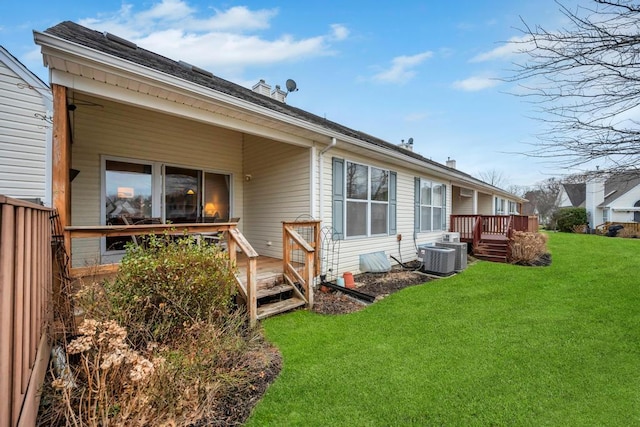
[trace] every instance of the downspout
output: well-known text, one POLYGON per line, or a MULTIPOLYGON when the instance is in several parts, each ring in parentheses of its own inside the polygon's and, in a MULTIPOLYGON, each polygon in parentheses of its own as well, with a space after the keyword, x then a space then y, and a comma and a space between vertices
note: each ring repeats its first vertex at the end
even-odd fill
POLYGON ((328 151, 333 148, 337 145, 337 141, 335 137, 333 137, 330 144, 321 150, 318 156, 319 164, 319 220, 323 222, 324 216, 324 198, 323 187, 324 189, 323 180, 324 171, 323 164, 323 155, 328 151))

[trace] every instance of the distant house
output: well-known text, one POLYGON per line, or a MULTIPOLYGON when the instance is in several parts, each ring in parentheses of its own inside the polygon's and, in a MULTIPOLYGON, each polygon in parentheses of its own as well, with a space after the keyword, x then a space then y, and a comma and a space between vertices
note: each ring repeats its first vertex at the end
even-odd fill
MULTIPOLYGON (((439 164, 417 153, 286 104, 287 93, 260 80, 251 90, 217 77, 203 69, 150 52, 112 34, 95 31, 67 21, 34 35, 50 71, 54 102, 54 122, 62 128, 71 123, 67 137, 61 131, 54 143, 54 150, 64 162, 54 165, 54 203, 62 213, 63 225, 82 226, 121 224, 121 212, 141 218, 156 218, 174 223, 190 223, 213 218, 240 217, 241 232, 260 255, 283 258, 283 222, 312 217, 331 229, 330 236, 341 241, 337 271, 359 271, 359 255, 380 250, 401 260, 416 259, 416 245, 439 240, 449 228, 451 215, 506 215, 519 213, 523 199, 481 181, 456 168, 454 162, 439 164), (80 171, 71 184, 68 169, 80 171)), ((84 263, 118 261, 123 249, 108 237, 73 240, 72 244, 73 264, 81 267, 84 263)))
POLYGON ((594 227, 607 222, 640 222, 640 173, 632 172, 613 175, 609 178, 595 177, 584 183, 563 184, 558 197, 558 207, 584 207, 587 211, 589 223, 594 227))
POLYGON ((49 206, 51 199, 51 156, 50 152, 52 103, 52 95, 49 87, 4 48, 0 45, 0 194, 16 198, 42 202, 49 206))

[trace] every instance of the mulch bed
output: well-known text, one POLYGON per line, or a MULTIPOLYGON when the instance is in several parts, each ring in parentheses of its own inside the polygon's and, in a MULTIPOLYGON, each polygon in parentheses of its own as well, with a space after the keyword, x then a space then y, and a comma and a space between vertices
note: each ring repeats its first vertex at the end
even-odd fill
MULTIPOLYGON (((365 273, 353 276, 357 291, 374 297, 378 300, 407 287, 424 283, 432 280, 431 277, 417 271, 411 270, 412 266, 408 266, 410 269, 398 268, 393 268, 390 272, 382 273, 365 273)), ((357 299, 343 292, 332 290, 328 292, 323 292, 318 289, 314 295, 314 304, 313 311, 322 314, 344 314, 358 311, 366 307, 368 303, 357 299)))

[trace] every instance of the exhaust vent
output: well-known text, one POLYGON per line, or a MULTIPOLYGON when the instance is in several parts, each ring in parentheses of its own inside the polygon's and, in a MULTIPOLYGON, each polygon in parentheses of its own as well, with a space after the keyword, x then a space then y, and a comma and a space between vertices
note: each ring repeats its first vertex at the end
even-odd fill
POLYGON ((134 43, 130 41, 107 32, 105 32, 104 35, 106 39, 130 48, 135 50, 136 48, 137 50, 137 45, 134 43))

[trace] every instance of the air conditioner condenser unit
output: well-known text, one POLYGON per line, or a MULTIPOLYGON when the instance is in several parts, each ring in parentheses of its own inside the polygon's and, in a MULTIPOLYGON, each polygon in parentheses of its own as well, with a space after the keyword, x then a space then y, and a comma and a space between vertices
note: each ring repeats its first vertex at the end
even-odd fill
POLYGON ((460 242, 460 233, 458 232, 445 232, 442 237, 442 241, 445 242, 460 242))
POLYGON ((463 270, 467 267, 467 243, 463 242, 437 242, 436 247, 448 248, 456 250, 455 259, 455 266, 454 268, 457 273, 463 270))
POLYGON ((418 246, 418 255, 422 262, 422 270, 423 272, 440 276, 449 276, 455 272, 455 257, 456 253, 455 249, 427 246, 418 246))

